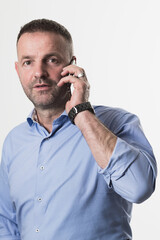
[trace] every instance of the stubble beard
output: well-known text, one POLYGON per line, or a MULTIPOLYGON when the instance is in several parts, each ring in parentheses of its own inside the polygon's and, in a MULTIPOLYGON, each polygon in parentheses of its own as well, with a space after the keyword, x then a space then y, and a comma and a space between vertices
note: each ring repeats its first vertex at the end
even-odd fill
MULTIPOLYGON (((36 92, 36 90, 34 93, 34 89, 33 86, 30 86, 28 90, 28 92, 25 88, 24 91, 26 95, 33 104, 36 109, 46 110, 47 109, 63 109, 61 108, 65 109, 65 105, 68 100, 69 100, 70 96, 70 94, 68 90, 68 86, 65 84, 64 86, 60 87, 57 86, 57 83, 52 81, 52 85, 50 82, 50 85, 51 89, 47 90, 41 90, 36 92)), ((49 83, 49 81, 44 81, 44 83, 49 83)))

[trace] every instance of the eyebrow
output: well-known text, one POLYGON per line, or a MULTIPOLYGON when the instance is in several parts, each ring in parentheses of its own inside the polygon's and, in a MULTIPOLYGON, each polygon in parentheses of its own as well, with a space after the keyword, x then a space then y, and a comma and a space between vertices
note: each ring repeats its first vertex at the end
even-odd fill
POLYGON ((32 59, 34 56, 29 55, 31 56, 27 55, 22 55, 21 59, 20 57, 20 62, 21 62, 26 59, 32 59))
POLYGON ((59 54, 55 53, 49 53, 51 54, 46 54, 44 58, 48 58, 53 56, 60 57, 61 57, 59 54))
POLYGON ((25 57, 25 55, 21 57, 21 60, 26 59, 33 58, 33 56, 26 55, 25 57))

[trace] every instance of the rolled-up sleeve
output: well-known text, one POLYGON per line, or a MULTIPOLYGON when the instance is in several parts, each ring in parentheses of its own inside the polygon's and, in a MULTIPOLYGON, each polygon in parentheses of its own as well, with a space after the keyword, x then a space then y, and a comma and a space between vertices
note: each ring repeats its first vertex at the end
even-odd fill
POLYGON ((14 205, 11 200, 10 193, 10 189, 9 185, 8 180, 7 168, 5 164, 5 155, 4 151, 3 151, 1 163, 0 168, 0 239, 5 240, 21 240, 17 225, 16 220, 16 215, 14 205))
POLYGON ((117 193, 127 200, 136 203, 140 203, 147 199, 153 192, 155 187, 155 182, 157 171, 155 158, 151 147, 142 130, 138 117, 134 115, 127 113, 123 118, 116 121, 114 132, 117 136, 117 142, 112 155, 109 162, 108 166, 104 169, 99 168, 99 173, 103 175, 105 180, 109 187, 114 189, 117 193))

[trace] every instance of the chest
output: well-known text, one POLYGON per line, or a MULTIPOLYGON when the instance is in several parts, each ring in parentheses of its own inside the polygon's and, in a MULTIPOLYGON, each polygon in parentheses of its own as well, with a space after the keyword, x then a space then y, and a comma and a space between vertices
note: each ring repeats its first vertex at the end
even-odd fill
MULTIPOLYGON (((34 198, 39 191, 48 193, 53 192, 51 193, 57 192, 57 189, 61 190, 63 185, 63 193, 65 188, 68 189, 76 184, 76 186, 81 186, 89 184, 89 186, 91 177, 93 183, 97 180, 98 168, 96 163, 87 144, 80 131, 76 131, 72 133, 68 132, 57 132, 56 134, 49 137, 37 137, 32 136, 31 140, 26 139, 25 142, 23 138, 23 142, 19 146, 14 148, 15 150, 12 155, 9 167, 9 180, 10 184, 11 196, 14 202, 25 201, 29 200, 34 198)), ((81 189, 80 187, 75 189, 81 189)))

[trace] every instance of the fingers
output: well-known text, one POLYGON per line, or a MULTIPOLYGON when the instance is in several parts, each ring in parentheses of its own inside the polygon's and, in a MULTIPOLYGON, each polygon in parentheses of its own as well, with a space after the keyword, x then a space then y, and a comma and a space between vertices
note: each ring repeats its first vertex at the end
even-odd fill
POLYGON ((60 80, 57 85, 58 87, 62 87, 64 84, 68 83, 73 84, 74 89, 78 90, 83 89, 85 92, 85 90, 90 88, 89 84, 88 82, 78 78, 71 75, 69 75, 65 77, 60 80))
POLYGON ((83 82, 87 83, 87 85, 89 85, 83 69, 74 65, 70 65, 64 68, 63 69, 63 70, 61 74, 62 75, 62 79, 58 82, 57 86, 61 87, 62 85, 66 83, 70 83, 74 85, 76 82, 76 85, 81 83, 83 86, 83 82))
POLYGON ((78 104, 88 101, 89 95, 90 86, 88 82, 87 78, 83 69, 77 66, 73 65, 68 65, 70 66, 65 67, 62 72, 61 74, 62 78, 60 80, 57 85, 58 87, 62 87, 63 85, 68 83, 71 84, 72 87, 70 91, 71 91, 71 94, 69 99, 66 103, 66 107, 67 114, 70 110, 70 109, 78 104), (72 88, 74 89, 72 92, 72 88))
POLYGON ((72 84, 73 83, 74 84, 77 79, 78 78, 71 76, 73 75, 68 75, 68 76, 61 78, 62 79, 58 82, 57 86, 60 87, 64 85, 66 83, 71 83, 72 84))
POLYGON ((61 75, 64 76, 68 74, 78 77, 77 76, 81 74, 84 76, 85 76, 85 72, 84 69, 81 68, 75 65, 70 65, 68 66, 62 69, 64 70, 62 71, 61 75))

